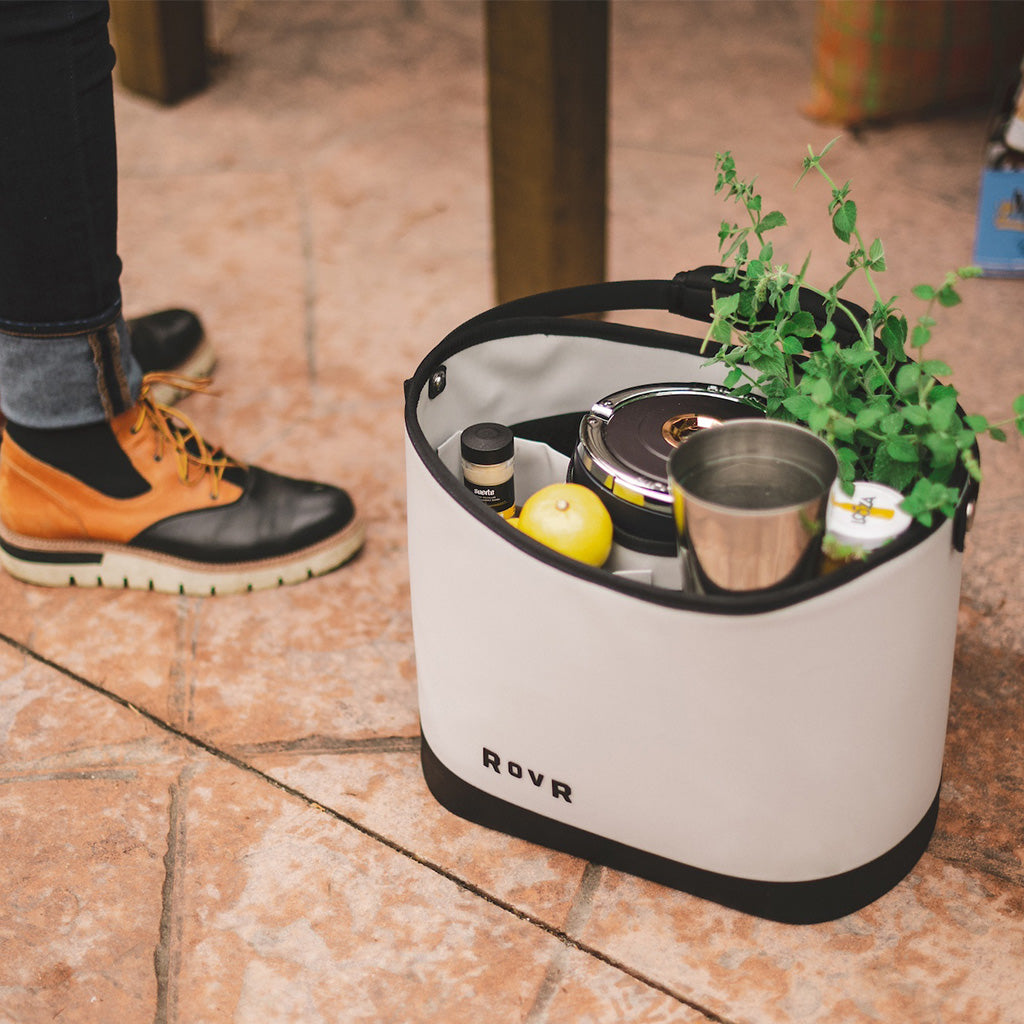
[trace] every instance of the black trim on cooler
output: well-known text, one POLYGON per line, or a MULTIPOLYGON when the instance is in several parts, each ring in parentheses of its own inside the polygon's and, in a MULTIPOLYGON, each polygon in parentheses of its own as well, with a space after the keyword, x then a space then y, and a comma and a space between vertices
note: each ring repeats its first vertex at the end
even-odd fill
POLYGON ((798 882, 771 882, 731 876, 673 861, 541 815, 478 789, 454 774, 439 760, 424 736, 421 742, 421 763, 425 781, 433 796, 449 811, 471 822, 676 889, 758 917, 791 924, 811 924, 834 920, 860 910, 894 888, 913 868, 928 846, 938 816, 939 792, 918 824, 890 850, 869 862, 835 876, 798 882))

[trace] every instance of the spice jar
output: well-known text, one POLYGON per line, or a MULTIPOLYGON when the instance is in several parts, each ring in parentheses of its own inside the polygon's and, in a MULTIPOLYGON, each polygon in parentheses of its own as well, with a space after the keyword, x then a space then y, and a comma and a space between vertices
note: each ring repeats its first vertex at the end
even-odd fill
POLYGON ((491 508, 508 520, 515 516, 514 468, 514 436, 507 426, 497 423, 485 422, 475 424, 464 429, 461 436, 461 464, 465 486, 491 508))
POLYGON ((900 508, 904 496, 894 489, 878 483, 867 481, 857 481, 852 495, 847 495, 838 482, 833 486, 827 506, 822 571, 828 572, 855 561, 862 560, 870 553, 902 534, 911 524, 913 518, 900 508))

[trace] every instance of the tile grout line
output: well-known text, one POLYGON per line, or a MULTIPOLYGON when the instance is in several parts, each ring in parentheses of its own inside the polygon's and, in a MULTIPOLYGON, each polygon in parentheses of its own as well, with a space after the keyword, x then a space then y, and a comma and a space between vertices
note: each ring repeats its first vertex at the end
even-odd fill
POLYGON ((194 658, 194 642, 195 624, 189 629, 191 610, 190 598, 181 595, 178 602, 175 626, 175 656, 169 667, 168 713, 170 718, 191 725, 191 689, 188 666, 194 658), (188 650, 188 659, 182 655, 183 650, 188 650))
POLYGON ((421 740, 419 735, 405 736, 369 737, 358 739, 344 739, 316 734, 312 734, 297 739, 232 745, 236 755, 256 756, 270 754, 336 754, 365 752, 384 753, 419 753, 421 740))
POLYGON ((161 895, 161 910, 158 942, 154 950, 154 965, 157 987, 156 1011, 153 1024, 171 1024, 178 1019, 177 1008, 177 985, 181 956, 181 897, 187 849, 187 819, 185 807, 189 787, 195 771, 195 763, 189 762, 171 785, 168 818, 167 847, 164 858, 165 874, 161 895))
MULTIPOLYGON (((549 962, 547 970, 538 989, 534 1002, 524 1018, 523 1024, 544 1024, 547 1018, 547 1012, 558 991, 566 972, 568 947, 562 943, 549 962)), ((587 862, 565 920, 564 931, 569 934, 581 932, 590 916, 593 896, 600 884, 603 868, 592 862, 587 862)))
MULTIPOLYGON (((348 816, 315 800, 292 786, 276 779, 225 750, 220 749, 178 727, 70 669, 33 650, 11 637, 0 633, 0 640, 24 655, 94 692, 135 713, 158 728, 217 759, 255 776, 277 789, 340 822, 407 859, 427 869, 466 892, 526 923, 584 954, 617 970, 645 986, 654 990, 699 1013, 714 1024, 734 1024, 730 1020, 672 990, 668 985, 645 976, 622 961, 568 934, 564 929, 556 927, 498 897, 475 884, 459 877, 443 867, 348 816)), ((165 1020, 158 1017, 154 1024, 165 1024, 165 1020)), ((163 921, 161 921, 161 943, 163 939, 163 921)))

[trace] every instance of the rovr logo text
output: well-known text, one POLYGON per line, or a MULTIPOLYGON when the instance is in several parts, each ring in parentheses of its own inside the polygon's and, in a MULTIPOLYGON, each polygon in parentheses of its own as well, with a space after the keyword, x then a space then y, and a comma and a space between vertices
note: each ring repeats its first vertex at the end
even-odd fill
MULTIPOLYGON (((486 748, 482 748, 483 764, 484 768, 491 768, 496 774, 506 774, 511 777, 519 780, 528 779, 534 787, 540 788, 544 785, 545 775, 530 768, 525 768, 519 763, 509 760, 502 765, 502 759, 498 754, 486 748)), ((571 788, 568 784, 552 778, 549 782, 551 796, 556 799, 562 799, 571 804, 571 788)))

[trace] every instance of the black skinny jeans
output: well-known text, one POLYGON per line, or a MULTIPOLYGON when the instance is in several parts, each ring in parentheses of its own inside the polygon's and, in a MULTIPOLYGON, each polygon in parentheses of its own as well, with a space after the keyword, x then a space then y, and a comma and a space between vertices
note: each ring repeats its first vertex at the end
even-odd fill
POLYGON ((93 330, 113 321, 120 309, 120 263, 117 253, 117 174, 112 79, 114 56, 107 33, 108 4, 74 0, 12 1, 0 3, 0 331, 23 335, 66 335, 93 330))
POLYGON ((46 429, 83 426, 112 418, 134 404, 141 386, 141 371, 131 354, 130 338, 121 312, 120 261, 117 252, 117 172, 112 77, 115 55, 108 39, 108 4, 78 0, 0 1, 0 409, 13 424, 46 429))

